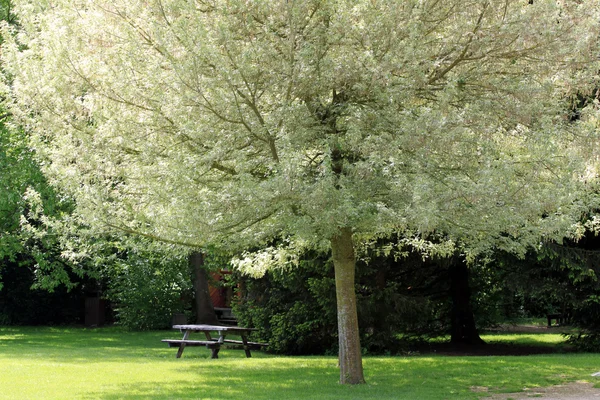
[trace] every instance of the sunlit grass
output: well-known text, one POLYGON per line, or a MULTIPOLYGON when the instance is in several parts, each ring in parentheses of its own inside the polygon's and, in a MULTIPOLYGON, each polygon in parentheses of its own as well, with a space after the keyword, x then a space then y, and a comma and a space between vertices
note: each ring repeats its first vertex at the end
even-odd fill
MULTIPOLYGON (((175 349, 166 346, 160 339, 178 337, 179 333, 174 331, 131 333, 112 328, 94 330, 55 328, 0 328, 0 399, 247 399, 478 399, 486 394, 473 392, 471 387, 485 388, 491 392, 513 392, 528 387, 543 386, 584 379, 597 382, 590 374, 600 369, 600 354, 569 354, 510 357, 448 357, 427 355, 406 357, 365 357, 364 363, 367 385, 348 387, 337 384, 339 376, 336 357, 282 357, 254 351, 252 359, 246 359, 242 350, 222 349, 217 360, 210 359, 210 351, 201 347, 188 348, 181 359, 175 359, 175 349)), ((518 341, 521 335, 493 335, 496 340, 518 341)), ((551 342, 557 339, 551 335, 541 340, 551 342)))
POLYGON ((513 333, 488 333, 481 335, 481 338, 488 343, 492 344, 495 343, 503 343, 538 346, 552 346, 564 343, 566 339, 561 333, 534 333, 530 334, 526 333, 521 333, 517 334, 513 333))
MULTIPOLYGON (((566 338, 562 333, 558 332, 547 333, 543 332, 535 333, 496 332, 487 332, 479 335, 486 343, 493 344, 513 344, 533 346, 552 346, 564 344, 566 342, 566 338)), ((430 339, 430 343, 443 343, 450 340, 450 336, 441 336, 430 339)))

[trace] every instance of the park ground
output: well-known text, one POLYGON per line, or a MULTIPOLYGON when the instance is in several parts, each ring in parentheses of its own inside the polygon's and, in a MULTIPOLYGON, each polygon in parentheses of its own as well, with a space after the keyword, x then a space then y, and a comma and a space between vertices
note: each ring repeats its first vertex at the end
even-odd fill
POLYGON ((345 386, 337 384, 339 374, 335 356, 313 356, 291 357, 254 352, 252 359, 245 358, 243 350, 223 349, 218 360, 211 360, 209 350, 202 348, 188 348, 181 359, 175 359, 175 351, 159 341, 164 338, 176 338, 180 333, 173 331, 127 332, 116 328, 87 329, 60 327, 0 327, 0 399, 202 399, 219 400, 248 398, 257 399, 463 399, 518 400, 532 397, 540 399, 593 399, 599 393, 600 378, 592 377, 592 373, 600 371, 600 354, 572 353, 562 342, 564 338, 557 330, 540 328, 527 332, 494 332, 484 335, 488 354, 482 349, 471 352, 450 349, 442 343, 396 356, 365 356, 364 363, 367 385, 345 386))

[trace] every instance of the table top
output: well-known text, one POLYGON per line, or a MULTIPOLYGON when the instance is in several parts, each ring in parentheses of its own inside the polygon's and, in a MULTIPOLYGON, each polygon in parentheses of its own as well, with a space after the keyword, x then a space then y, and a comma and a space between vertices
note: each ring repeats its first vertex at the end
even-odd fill
POLYGON ((234 333, 238 332, 241 333, 247 333, 256 330, 255 328, 247 328, 235 326, 229 326, 209 325, 201 324, 197 325, 193 324, 187 324, 185 325, 173 325, 173 329, 186 330, 190 330, 204 332, 209 332, 214 331, 234 333))

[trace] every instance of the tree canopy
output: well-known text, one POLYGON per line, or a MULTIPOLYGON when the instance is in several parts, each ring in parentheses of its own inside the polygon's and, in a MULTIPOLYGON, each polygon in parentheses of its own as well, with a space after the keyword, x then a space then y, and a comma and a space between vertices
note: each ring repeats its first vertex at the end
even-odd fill
MULTIPOLYGON (((570 223, 577 187, 594 174, 585 162, 586 138, 594 133, 586 123, 568 124, 567 107, 570 98, 595 86, 599 11, 597 2, 518 1, 438 0, 321 0, 301 1, 75 0, 37 1, 21 0, 15 4, 23 29, 4 33, 15 39, 5 45, 4 60, 15 98, 13 111, 32 134, 34 147, 46 159, 45 172, 77 201, 77 212, 91 225, 108 226, 190 246, 217 243, 242 247, 265 245, 277 237, 300 247, 331 248, 336 274, 342 383, 363 382, 353 284, 357 243, 394 232, 428 233, 441 232, 453 243, 461 242, 468 256, 496 247, 519 253, 542 237, 563 234, 570 223)), ((294 260, 276 249, 252 261, 279 259, 294 260)))

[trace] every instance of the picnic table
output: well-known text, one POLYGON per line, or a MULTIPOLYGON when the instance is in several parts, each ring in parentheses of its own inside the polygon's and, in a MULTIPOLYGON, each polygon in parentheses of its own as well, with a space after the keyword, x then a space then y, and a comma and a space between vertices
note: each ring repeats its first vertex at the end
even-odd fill
POLYGON ((248 334, 256 329, 233 326, 204 325, 173 325, 173 328, 183 332, 183 339, 163 339, 162 342, 168 343, 170 347, 179 347, 176 358, 180 358, 186 346, 207 346, 212 352, 211 358, 217 359, 219 351, 222 345, 232 344, 235 345, 242 345, 247 358, 251 357, 250 348, 259 349, 264 346, 268 346, 268 343, 264 343, 252 342, 248 340, 248 334), (206 340, 192 340, 188 338, 192 332, 204 333, 206 340), (241 340, 234 340, 225 338, 229 334, 241 336, 241 340), (218 338, 213 338, 210 333, 218 333, 218 338))

